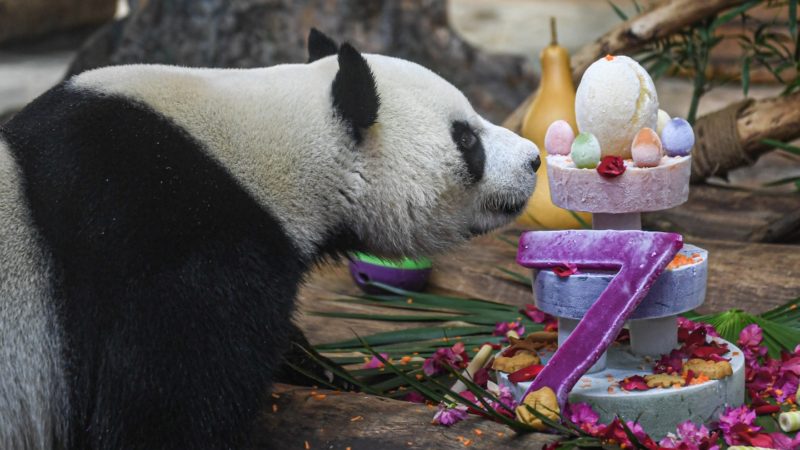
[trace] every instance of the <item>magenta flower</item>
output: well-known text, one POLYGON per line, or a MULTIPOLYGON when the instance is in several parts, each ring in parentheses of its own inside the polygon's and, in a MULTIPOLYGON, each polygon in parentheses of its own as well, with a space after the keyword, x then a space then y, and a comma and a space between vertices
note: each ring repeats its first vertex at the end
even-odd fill
POLYGON ((496 393, 499 402, 490 401, 490 404, 498 413, 513 417, 513 411, 517 405, 513 394, 509 388, 505 386, 499 386, 499 392, 496 393))
POLYGON ((720 337, 716 330, 712 325, 704 323, 696 322, 690 320, 683 317, 678 317, 679 336, 681 331, 688 332, 693 332, 698 330, 703 329, 705 333, 709 336, 716 337, 720 337))
POLYGON ((748 408, 746 405, 736 408, 727 407, 719 419, 719 427, 723 432, 725 440, 729 445, 733 445, 739 442, 736 436, 744 430, 749 433, 753 433, 758 431, 762 428, 752 425, 756 418, 756 413, 748 408))
POLYGON ((415 391, 411 391, 403 397, 403 400, 414 403, 425 403, 425 400, 424 396, 419 393, 415 391))
POLYGON ((557 319, 554 317, 542 311, 532 304, 526 304, 525 309, 521 309, 520 313, 524 314, 532 321, 544 325, 546 331, 553 331, 557 330, 557 319))
MULTIPOLYGON (((375 355, 370 360, 363 365, 363 368, 366 369, 379 368, 384 367, 384 363, 379 360, 375 355)), ((380 353, 381 357, 385 360, 389 361, 389 355, 386 353, 380 353)))
POLYGON ((754 323, 746 326, 740 333, 740 336, 738 341, 738 345, 742 347, 756 347, 760 345, 763 338, 763 334, 761 329, 758 325, 754 323))
POLYGON ((782 433, 776 432, 774 433, 770 433, 769 435, 772 439, 773 445, 776 450, 795 450, 800 448, 800 434, 798 434, 793 438, 790 437, 782 433))
POLYGON ((681 373, 683 366, 683 353, 679 350, 675 349, 668 354, 663 355, 660 359, 656 361, 654 368, 654 373, 658 374, 661 373, 672 374, 681 373))
POLYGON ((699 427, 690 421, 686 421, 678 425, 677 430, 677 436, 671 433, 659 442, 660 446, 666 448, 672 448, 684 450, 698 450, 702 449, 715 450, 719 450, 719 446, 715 443, 717 439, 717 435, 710 435, 709 431, 703 424, 699 427))
POLYGON ((619 384, 620 388, 626 391, 631 391, 640 390, 645 391, 650 389, 644 377, 640 375, 633 375, 622 380, 619 384))
POLYGON ((598 425, 599 419, 599 414, 592 409, 591 405, 584 403, 567 404, 566 416, 573 423, 586 432, 594 435, 600 432, 603 427, 602 425, 598 425))
POLYGON ((498 322, 495 327, 493 334, 495 336, 501 336, 505 337, 510 331, 516 332, 518 336, 522 337, 525 333, 525 328, 519 320, 514 322, 498 322))
POLYGON ((433 418, 433 423, 446 426, 450 426, 463 420, 468 418, 467 407, 463 405, 445 405, 444 403, 440 403, 437 411, 433 418))
POLYGON ((445 372, 447 366, 457 369, 466 367, 469 360, 462 342, 458 342, 449 348, 439 348, 430 358, 426 358, 423 364, 423 371, 427 377, 435 374, 445 372))

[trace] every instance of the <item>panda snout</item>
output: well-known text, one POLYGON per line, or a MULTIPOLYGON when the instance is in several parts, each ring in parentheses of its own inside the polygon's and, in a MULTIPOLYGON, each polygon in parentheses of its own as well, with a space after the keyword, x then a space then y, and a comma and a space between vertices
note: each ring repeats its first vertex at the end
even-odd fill
POLYGON ((530 162, 530 166, 531 168, 533 173, 536 173, 541 165, 541 161, 540 157, 537 153, 530 162))

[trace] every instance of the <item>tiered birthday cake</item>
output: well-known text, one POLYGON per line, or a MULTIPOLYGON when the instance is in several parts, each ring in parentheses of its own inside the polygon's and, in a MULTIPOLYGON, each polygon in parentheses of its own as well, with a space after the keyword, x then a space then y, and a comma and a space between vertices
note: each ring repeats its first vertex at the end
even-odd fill
MULTIPOLYGON (((683 244, 680 234, 641 231, 640 213, 676 207, 688 199, 693 133, 690 123, 659 110, 656 91, 650 76, 636 61, 624 56, 606 56, 588 68, 577 90, 575 106, 579 135, 563 120, 552 123, 545 138, 551 196, 554 203, 562 208, 593 213, 593 230, 526 232, 521 237, 517 262, 534 270, 533 287, 537 308, 558 318, 557 343, 543 344, 542 334, 517 339, 494 360, 499 382, 512 390, 519 401, 534 406, 548 395, 556 397, 560 409, 568 402, 589 402, 606 422, 618 417, 638 421, 654 436, 662 436, 687 419, 699 422, 714 420, 724 407, 744 402, 744 361, 742 353, 731 343, 707 334, 706 328, 687 321, 678 322, 678 316, 701 305, 705 298, 708 252, 698 247, 683 244)), ((517 414, 522 421, 530 417, 522 407, 517 414)))

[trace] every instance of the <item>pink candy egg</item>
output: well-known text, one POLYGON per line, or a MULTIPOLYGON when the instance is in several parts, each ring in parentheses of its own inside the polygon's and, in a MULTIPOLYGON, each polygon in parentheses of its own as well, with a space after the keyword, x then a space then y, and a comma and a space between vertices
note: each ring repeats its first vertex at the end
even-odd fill
POLYGON ((564 120, 557 120, 549 126, 545 134, 544 143, 545 148, 548 154, 555 155, 570 155, 571 146, 575 138, 574 132, 571 126, 564 120))
POLYGON ((662 144, 658 135, 652 128, 644 127, 634 137, 631 147, 632 159, 637 167, 653 167, 658 166, 663 155, 662 144))

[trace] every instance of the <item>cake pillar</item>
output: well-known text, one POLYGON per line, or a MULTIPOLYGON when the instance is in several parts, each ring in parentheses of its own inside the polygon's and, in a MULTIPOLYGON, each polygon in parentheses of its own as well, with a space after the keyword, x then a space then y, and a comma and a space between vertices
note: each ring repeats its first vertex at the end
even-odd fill
POLYGON ((662 318, 635 320, 629 321, 628 326, 630 334, 630 343, 632 352, 638 355, 656 356, 664 354, 669 354, 671 350, 677 347, 677 317, 673 315, 662 318))
POLYGON ((601 213, 593 213, 592 228, 596 230, 602 230, 606 229, 611 230, 641 230, 641 215, 638 211, 631 213, 621 213, 617 214, 601 213))

